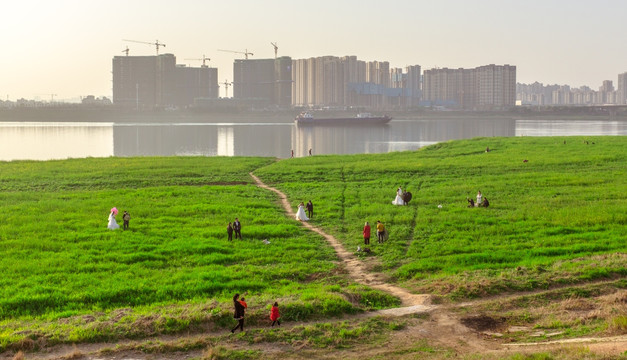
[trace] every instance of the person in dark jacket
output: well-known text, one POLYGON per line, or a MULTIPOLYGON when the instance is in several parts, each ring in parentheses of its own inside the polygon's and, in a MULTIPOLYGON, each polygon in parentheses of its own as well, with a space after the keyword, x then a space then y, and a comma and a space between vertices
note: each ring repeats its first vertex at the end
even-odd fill
POLYGON ((234 309, 234 318, 239 321, 238 322, 237 326, 231 330, 231 333, 234 333, 237 328, 240 328, 240 332, 243 331, 244 324, 245 308, 240 302, 239 299, 239 294, 235 294, 233 297, 234 309))
POLYGON ((233 232, 234 230, 231 222, 229 222, 227 228, 228 240, 231 241, 232 241, 233 232))
POLYGON ((235 237, 237 240, 238 236, 240 240, 242 239, 241 232, 241 224, 238 218, 235 218, 235 220, 233 224, 233 228, 235 233, 235 237))
POLYGON ((306 205, 306 208, 308 213, 308 217, 311 218, 312 218, 313 214, 313 205, 310 199, 309 201, 306 205))

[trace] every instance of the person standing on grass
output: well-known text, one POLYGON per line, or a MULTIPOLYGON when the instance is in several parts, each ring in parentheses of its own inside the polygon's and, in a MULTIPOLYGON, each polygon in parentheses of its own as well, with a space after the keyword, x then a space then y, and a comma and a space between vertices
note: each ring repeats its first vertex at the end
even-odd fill
POLYGON ((240 240, 242 239, 241 232, 241 224, 238 218, 235 218, 235 220, 233 224, 233 228, 235 233, 235 237, 237 240, 238 236, 240 240))
POLYGON ((232 224, 233 223, 229 222, 227 227, 228 241, 232 241, 233 234, 234 228, 233 230, 232 224))
POLYGON ((111 230, 115 230, 119 228, 119 226, 116 221, 115 216, 117 213, 117 209, 115 208, 114 207, 111 211, 108 219, 108 223, 107 228, 111 230))
POLYGON ((364 243, 365 245, 369 245, 370 244, 371 228, 368 222, 365 222, 365 225, 363 231, 364 243))
POLYGON ((308 217, 311 218, 312 218, 313 214, 313 205, 311 200, 310 199, 306 206, 307 211, 308 213, 308 217))
POLYGON ((127 211, 124 211, 123 218, 122 216, 123 222, 123 230, 125 230, 129 229, 130 215, 127 211))
POLYGON ((278 302, 275 302, 271 308, 270 319, 272 322, 272 328, 275 324, 275 322, 278 326, 282 325, 280 323, 279 317, 280 318, 279 310, 278 306, 278 302))
POLYGON ((476 198, 477 199, 475 205, 476 206, 481 206, 482 200, 482 196, 481 191, 478 191, 476 198))
POLYGON ((377 223, 377 229, 378 243, 382 243, 384 242, 384 238, 385 228, 383 224, 378 220, 377 223))
POLYGON ((242 332, 244 327, 244 325, 245 307, 240 303, 239 298, 239 294, 235 294, 233 297, 234 309, 234 317, 238 322, 237 326, 235 328, 231 329, 231 333, 234 333, 236 329, 240 328, 240 332, 242 332))

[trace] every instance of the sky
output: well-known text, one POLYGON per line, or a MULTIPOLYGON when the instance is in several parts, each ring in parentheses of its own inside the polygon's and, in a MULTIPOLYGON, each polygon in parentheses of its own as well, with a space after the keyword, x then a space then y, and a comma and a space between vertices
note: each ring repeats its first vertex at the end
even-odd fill
POLYGON ((522 83, 567 84, 573 87, 585 85, 597 90, 603 80, 617 81, 617 74, 627 72, 627 24, 624 19, 627 9, 626 0, 396 0, 383 1, 363 0, 318 0, 314 1, 286 0, 115 0, 109 1, 79 0, 3 0, 0 5, 0 99, 14 101, 20 98, 63 101, 90 95, 111 97, 112 59, 128 47, 131 56, 155 55, 155 46, 125 41, 123 39, 167 44, 159 53, 174 53, 179 64, 201 66, 200 61, 186 59, 210 58, 208 65, 217 68, 220 82, 233 79, 233 61, 243 55, 217 50, 248 51, 254 54, 251 59, 274 58, 273 42, 278 43, 278 56, 290 56, 294 59, 331 55, 336 56, 354 55, 365 61, 389 61, 391 67, 421 65, 424 70, 436 67, 469 68, 490 64, 517 65, 517 81, 522 83))

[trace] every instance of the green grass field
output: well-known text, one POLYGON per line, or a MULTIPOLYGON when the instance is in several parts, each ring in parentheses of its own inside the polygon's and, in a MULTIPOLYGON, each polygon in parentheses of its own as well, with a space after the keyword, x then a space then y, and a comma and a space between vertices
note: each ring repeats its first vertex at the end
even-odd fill
POLYGON ((312 223, 339 238, 349 250, 363 244, 361 232, 365 221, 383 221, 391 234, 388 243, 372 245, 376 271, 386 272, 392 280, 414 291, 439 294, 451 300, 597 280, 625 277, 627 260, 627 137, 614 137, 520 138, 485 138, 441 143, 413 152, 368 155, 318 156, 277 161, 266 158, 114 158, 35 162, 34 161, 0 162, 0 202, 4 215, 0 225, 0 350, 27 338, 45 337, 50 342, 111 340, 232 325, 230 298, 236 291, 249 297, 249 324, 262 323, 273 301, 279 300, 285 321, 324 318, 399 305, 398 299, 352 282, 337 264, 337 257, 320 236, 309 232, 283 213, 275 194, 255 187, 249 172, 287 193, 293 206, 311 199, 316 207, 312 223), (106 229, 109 209, 114 206, 132 214, 130 231, 106 229), (225 227, 237 216, 242 220, 244 241, 227 242, 225 227), (409 206, 391 205, 398 185, 414 193, 409 206), (474 197, 478 189, 490 200, 490 208, 467 208, 466 197, 474 197))
POLYGON ((349 249, 363 243, 361 233, 365 220, 372 224, 381 219, 390 232, 390 241, 382 246, 374 243, 375 254, 381 261, 381 269, 417 291, 446 294, 455 297, 476 296, 508 290, 524 290, 564 283, 626 275, 627 251, 627 140, 623 137, 602 137, 520 138, 487 138, 440 143, 415 152, 346 156, 320 156, 282 161, 254 172, 263 180, 283 190, 294 202, 311 199, 317 206, 316 222, 342 240, 349 249), (491 202, 490 208, 467 208, 466 197, 474 197, 479 189, 491 202), (398 186, 413 193, 413 199, 408 206, 395 206, 391 204, 398 186), (614 254, 600 258, 592 255, 614 254))

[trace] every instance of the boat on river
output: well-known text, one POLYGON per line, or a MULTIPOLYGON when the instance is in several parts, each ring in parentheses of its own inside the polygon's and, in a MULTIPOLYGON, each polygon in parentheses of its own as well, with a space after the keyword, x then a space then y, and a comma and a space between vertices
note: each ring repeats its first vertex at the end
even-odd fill
POLYGON ((388 123, 392 118, 386 115, 382 116, 374 116, 370 113, 360 113, 353 117, 323 118, 315 118, 311 112, 304 112, 295 117, 295 123, 298 125, 382 125, 388 123))

